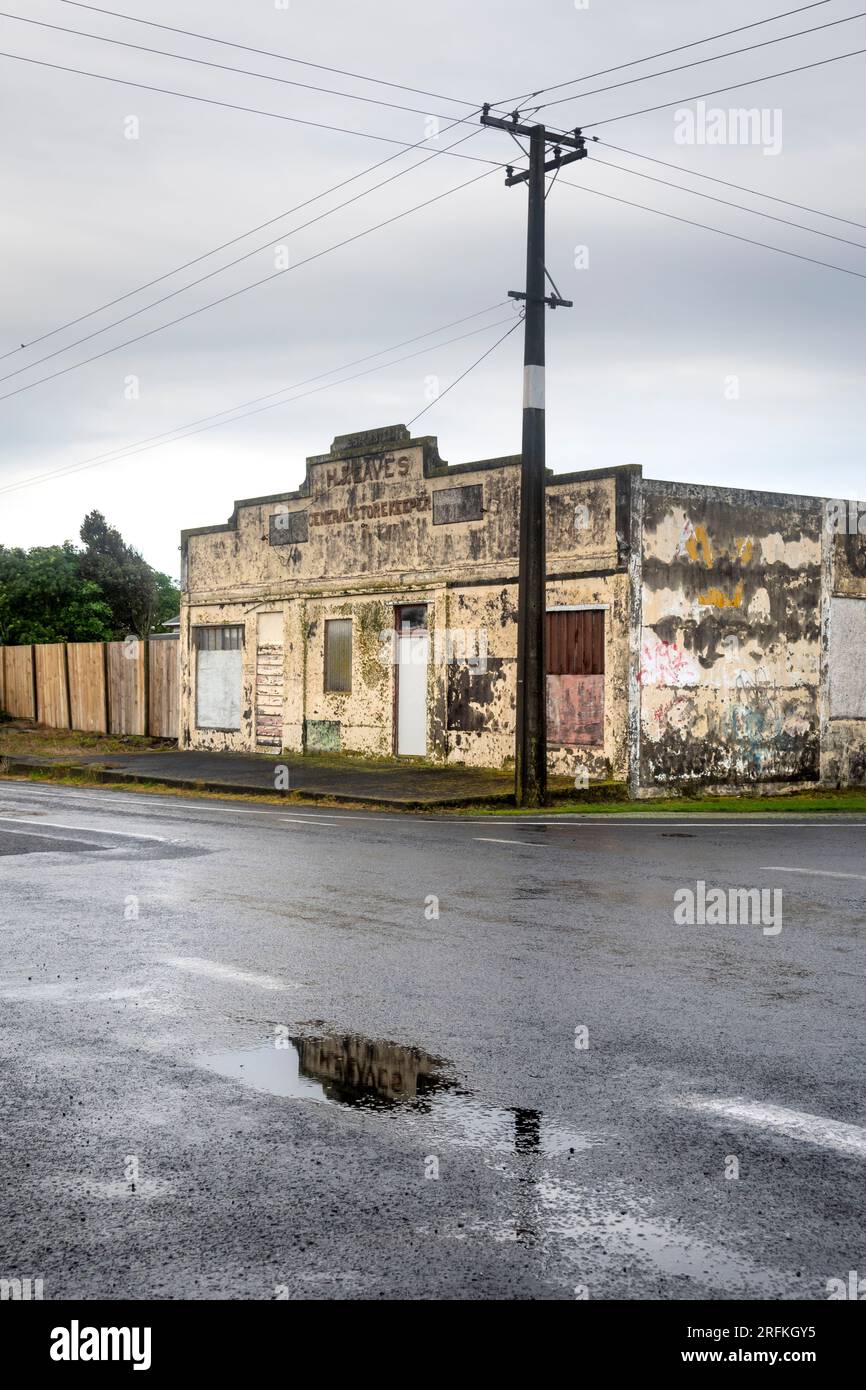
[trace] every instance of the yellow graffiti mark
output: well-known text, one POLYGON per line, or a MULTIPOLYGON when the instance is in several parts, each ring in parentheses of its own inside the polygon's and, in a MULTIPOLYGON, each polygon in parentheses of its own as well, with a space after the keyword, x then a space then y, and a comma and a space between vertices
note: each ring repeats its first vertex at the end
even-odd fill
POLYGON ((737 556, 745 565, 751 560, 753 552, 753 541, 749 538, 743 538, 735 541, 737 556))
POLYGON ((713 556, 712 547, 706 529, 703 525, 699 525, 694 528, 693 534, 688 537, 685 544, 686 551, 692 560, 697 562, 699 558, 699 547, 701 552, 701 557, 706 568, 711 568, 713 564, 713 556))
POLYGON ((714 606, 720 609, 727 608, 738 608, 742 605, 744 593, 743 581, 740 581, 732 595, 728 595, 718 588, 711 588, 704 594, 700 595, 698 601, 701 606, 714 606))

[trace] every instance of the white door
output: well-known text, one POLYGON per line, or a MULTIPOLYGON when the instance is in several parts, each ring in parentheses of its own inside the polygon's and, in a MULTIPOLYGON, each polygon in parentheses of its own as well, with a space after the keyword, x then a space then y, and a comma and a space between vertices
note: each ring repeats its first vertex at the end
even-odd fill
POLYGON ((428 632, 407 625, 398 630, 397 699, 397 754, 403 755, 427 756, 427 669, 429 653, 428 632))

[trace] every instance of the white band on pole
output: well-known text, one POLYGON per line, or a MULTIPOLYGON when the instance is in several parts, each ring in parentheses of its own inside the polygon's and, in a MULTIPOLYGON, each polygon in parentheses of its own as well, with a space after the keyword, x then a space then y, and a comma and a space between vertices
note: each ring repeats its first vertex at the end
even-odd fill
POLYGON ((524 383, 523 408, 545 409, 545 369, 543 365, 525 365, 524 370, 524 383))

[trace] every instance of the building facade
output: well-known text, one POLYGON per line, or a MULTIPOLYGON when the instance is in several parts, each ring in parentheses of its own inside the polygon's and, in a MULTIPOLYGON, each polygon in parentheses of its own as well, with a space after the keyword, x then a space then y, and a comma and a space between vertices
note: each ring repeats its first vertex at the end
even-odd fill
MULTIPOLYGON (((228 523, 185 531, 182 536, 180 746, 268 752, 339 751, 500 767, 513 760, 516 689, 519 456, 450 466, 440 459, 436 440, 398 426, 335 439, 329 453, 310 458, 299 490, 236 502, 228 523)), ((866 504, 646 480, 634 466, 547 477, 547 628, 548 756, 551 773, 627 781, 634 796, 697 785, 722 788, 866 784, 866 504)))

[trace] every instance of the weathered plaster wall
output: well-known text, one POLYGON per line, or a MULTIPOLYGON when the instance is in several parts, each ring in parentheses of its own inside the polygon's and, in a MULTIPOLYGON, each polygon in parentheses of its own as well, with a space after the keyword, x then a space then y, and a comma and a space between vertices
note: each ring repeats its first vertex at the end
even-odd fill
POLYGON ((828 503, 825 533, 825 584, 828 592, 825 604, 826 692, 822 732, 822 780, 829 785, 866 785, 866 504, 846 502, 828 503))
POLYGON ((819 694, 821 674, 822 504, 813 499, 644 481, 643 492, 640 775, 642 787, 653 790, 670 785, 817 782, 820 772, 819 694))
MULTIPOLYGON (((388 447, 371 448, 370 436, 335 441, 331 453, 308 460, 306 481, 298 491, 237 503, 228 524, 184 533, 184 622, 238 622, 262 607, 284 609, 285 693, 284 748, 331 747, 375 756, 394 752, 394 671, 382 633, 393 627, 395 604, 427 603, 431 657, 428 669, 428 756, 481 765, 501 765, 514 757, 519 458, 447 467, 439 458, 434 439, 414 440, 386 431, 388 447), (337 694, 324 691, 325 620, 340 617, 353 619, 353 680, 351 692, 337 694), (466 512, 469 519, 434 521, 466 512)), ((627 678, 626 519, 622 483, 634 470, 553 477, 547 488, 549 603, 607 605, 604 745, 578 751, 592 778, 626 770, 624 689, 627 678)), ((241 748, 254 747, 255 630, 251 625, 245 643, 242 729, 235 735, 195 729, 195 658, 187 649, 183 655, 182 738, 187 746, 241 748)), ((572 771, 572 749, 551 750, 551 768, 572 771)))
MULTIPOLYGON (((179 746, 242 751, 252 749, 255 744, 255 691, 258 608, 242 603, 191 604, 184 602, 181 607, 180 654, 181 683, 180 694, 179 746), (236 731, 196 728, 196 679, 197 663, 193 632, 195 625, 214 625, 243 624, 245 632, 241 666, 241 700, 240 729, 236 731)), ((273 610, 274 604, 268 603, 268 609, 273 610)))

